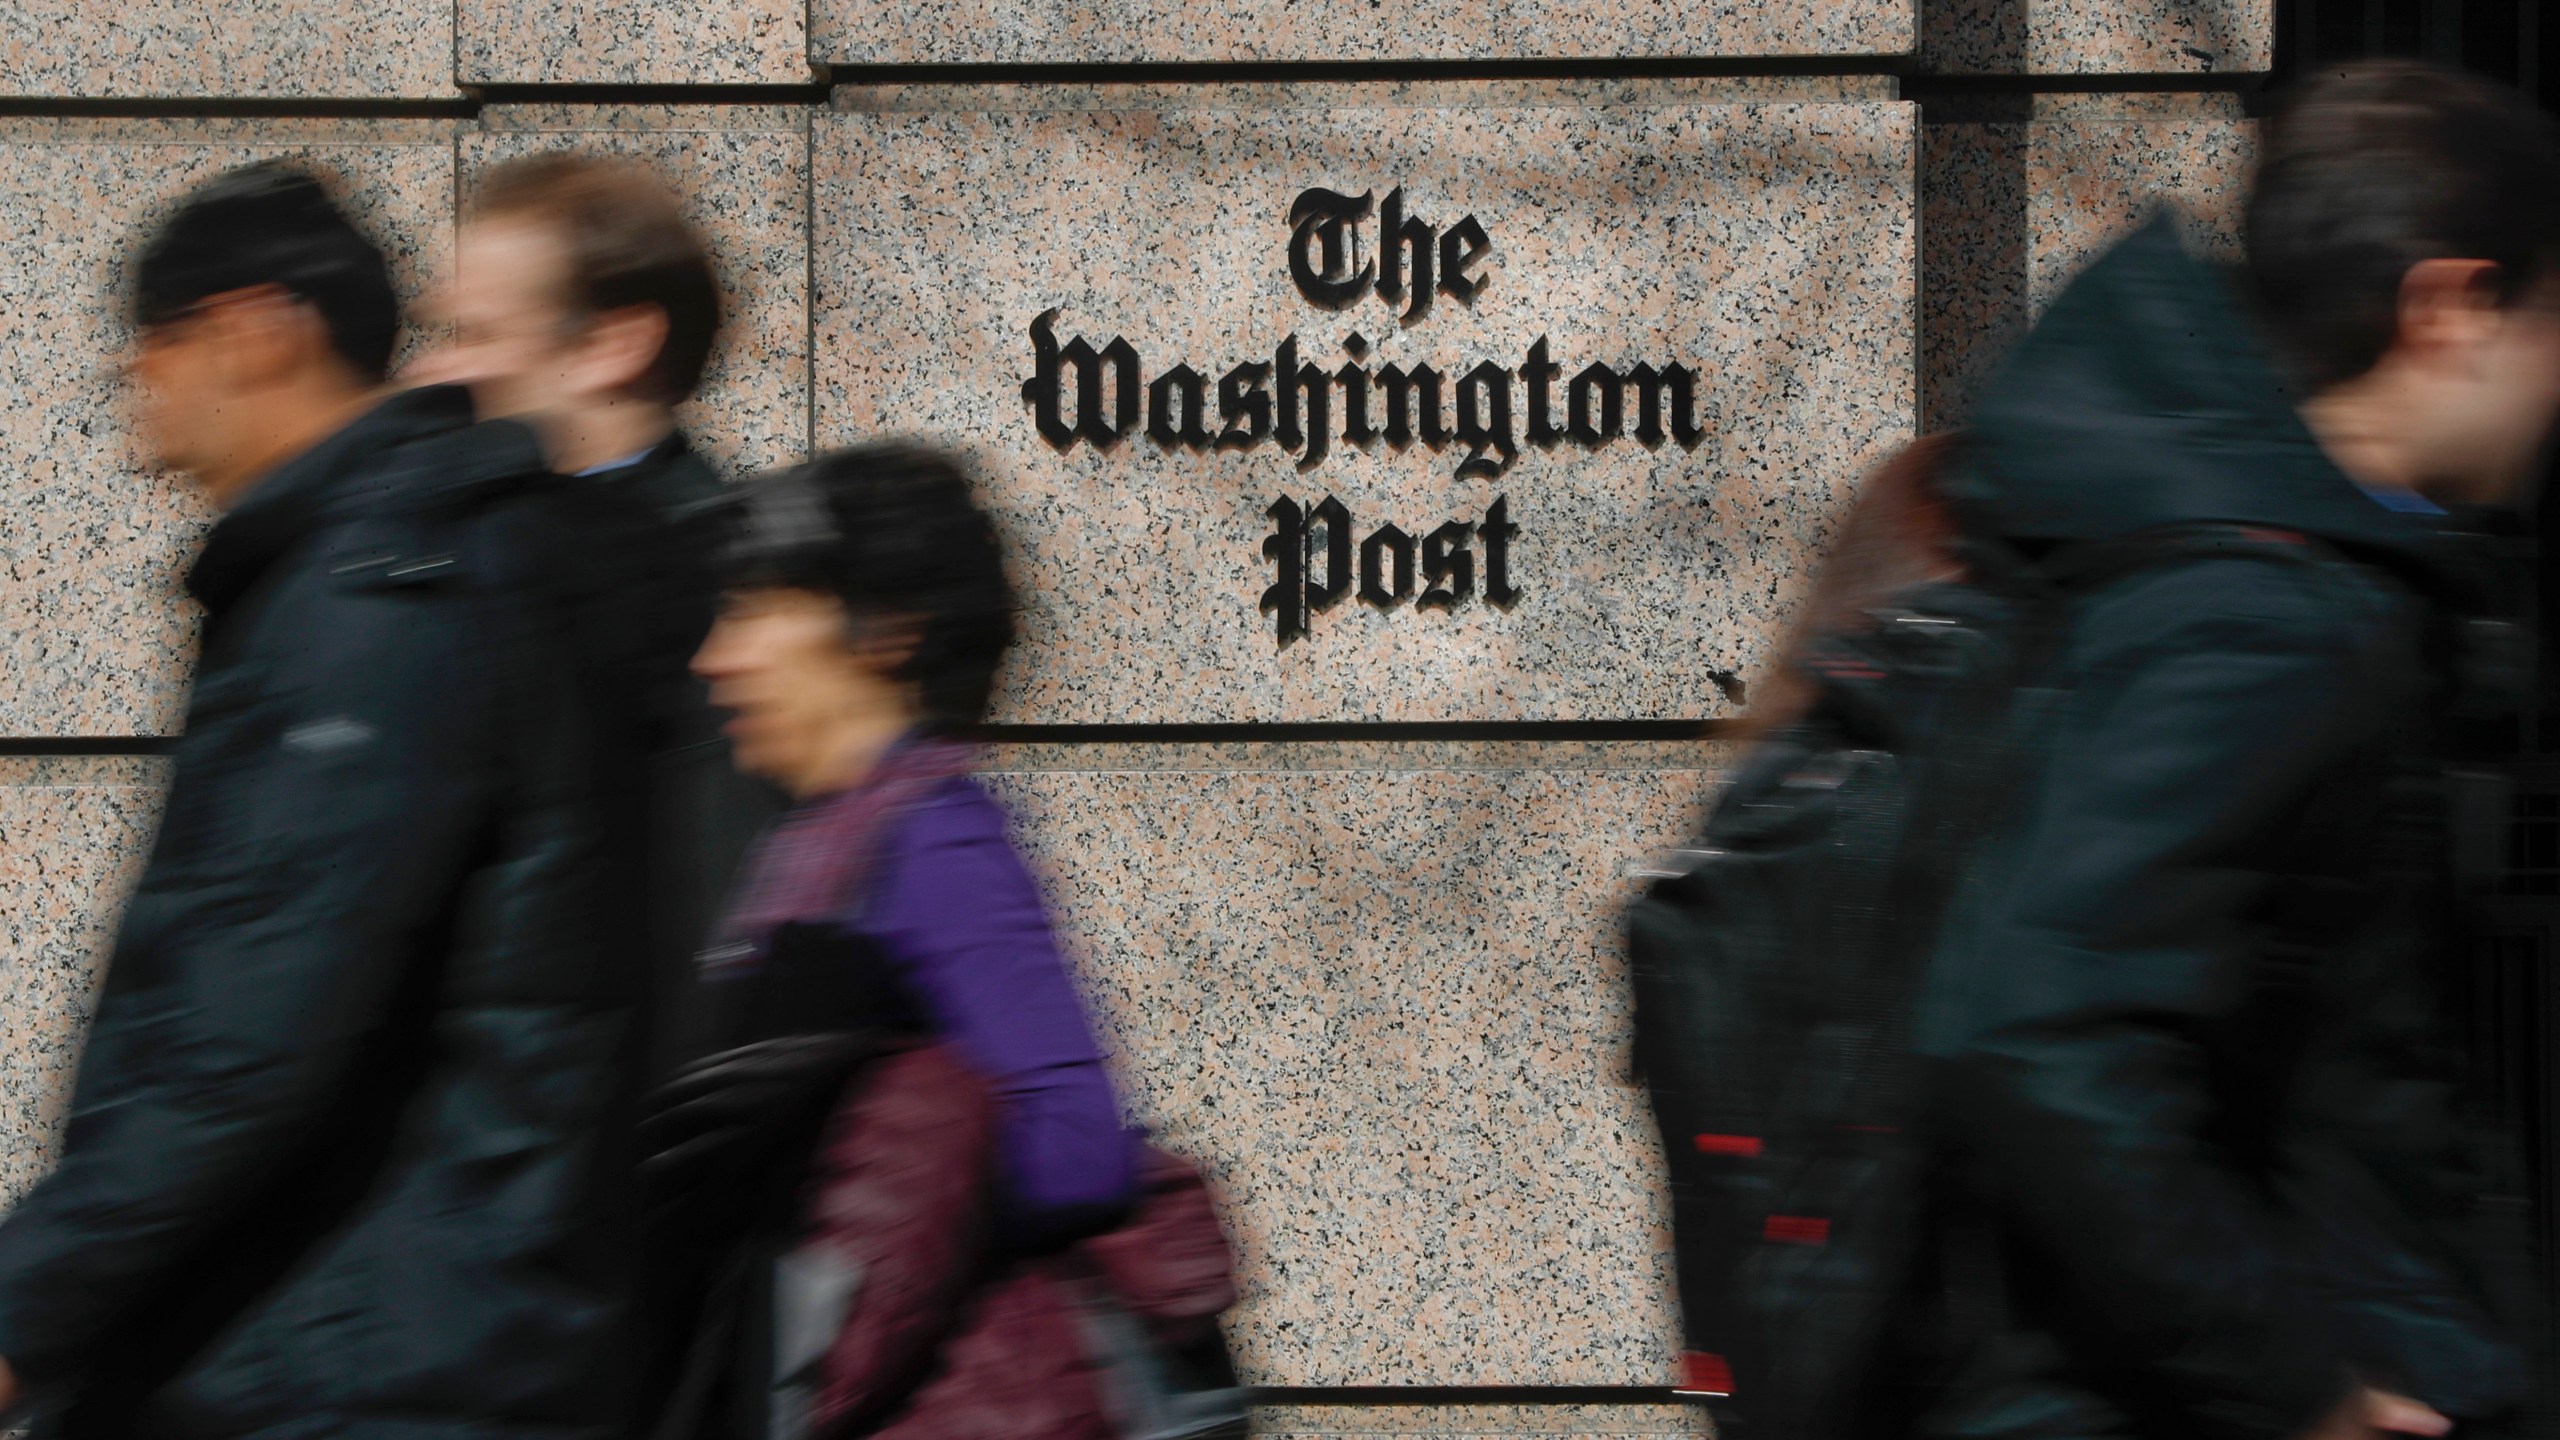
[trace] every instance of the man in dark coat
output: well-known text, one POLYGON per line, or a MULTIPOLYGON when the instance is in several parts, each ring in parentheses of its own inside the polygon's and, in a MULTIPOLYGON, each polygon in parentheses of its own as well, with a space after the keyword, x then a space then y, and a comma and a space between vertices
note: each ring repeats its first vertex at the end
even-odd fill
POLYGON ((1976 863, 1949 919, 1920 1023, 1953 1172, 1943 1233, 1949 1303, 1932 1332, 1953 1353, 1918 1427, 1932 1436, 2253 1437, 2432 1434, 2513 1414, 2527 1388, 2523 1350, 2501 1302, 2524 1258, 2483 1239, 2484 1188, 2447 1092, 2458 1068, 2439 1042, 2437 989, 2460 958, 2449 912, 2461 806, 2447 770, 2448 727, 2500 669, 2477 621, 2488 569, 2451 511, 2518 502, 2560 408, 2560 153, 2551 124, 2510 92, 2442 70, 2391 64, 2313 81, 2270 133, 2250 203, 2246 269, 2230 276, 2189 259, 2165 220, 2118 246, 2072 285, 1987 390, 1949 484, 1973 522, 2029 554, 2200 525, 2248 527, 2247 544, 2133 569, 2082 597, 2055 667, 2050 740, 2024 777, 2019 819, 1976 863))
POLYGON ((0 1381, 61 1434, 598 1435, 621 1424, 629 1253, 609 1199, 604 1138, 619 1079, 630 988, 609 944, 614 877, 601 861, 599 795, 613 789, 587 733, 597 694, 551 618, 537 447, 520 427, 471 427, 463 393, 384 388, 399 319, 383 258, 306 174, 269 165, 228 173, 186 196, 136 267, 137 381, 145 437, 223 510, 186 580, 206 612, 202 654, 160 832, 110 958, 58 1165, 0 1225, 0 1381))
POLYGON ((721 317, 720 292, 705 245, 665 187, 637 167, 588 155, 554 151, 496 165, 472 194, 444 301, 454 327, 450 343, 412 369, 417 377, 470 386, 482 417, 517 418, 539 433, 553 468, 586 483, 592 552, 616 566, 620 595, 603 606, 597 643, 616 655, 645 701, 631 720, 650 775, 629 816, 630 836, 650 874, 645 955, 652 976, 646 1073, 661 1075, 697 1050, 712 1024, 700 1011, 695 967, 747 844, 782 807, 777 791, 734 770, 721 720, 687 666, 708 628, 717 590, 709 563, 719 548, 722 483, 678 428, 676 409, 694 394, 713 355, 721 317))

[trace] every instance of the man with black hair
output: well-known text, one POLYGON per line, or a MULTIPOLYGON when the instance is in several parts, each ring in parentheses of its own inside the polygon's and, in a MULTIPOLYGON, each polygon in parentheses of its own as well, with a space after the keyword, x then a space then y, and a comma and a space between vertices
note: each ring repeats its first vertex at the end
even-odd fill
POLYGON ((556 535, 538 447, 516 426, 473 426, 461 391, 386 388, 399 319, 384 259, 307 173, 265 164, 227 173, 187 195, 151 238, 134 275, 134 382, 146 440, 222 509, 186 580, 206 614, 201 658, 161 830, 112 952, 57 1168, 0 1225, 0 1387, 33 1405, 46 1432, 76 1435, 598 1435, 618 1424, 627 1271, 604 1149, 627 1005, 599 798, 616 787, 592 720, 613 698, 559 639, 556 535))
POLYGON ((676 409, 695 393, 715 352, 722 300, 706 246, 665 187, 635 165, 572 152, 549 152, 495 165, 469 198, 453 273, 440 292, 452 330, 447 344, 410 367, 412 379, 468 385, 482 417, 516 418, 538 432, 553 469, 587 482, 591 552, 621 577, 591 643, 615 655, 644 701, 633 717, 649 775, 630 818, 649 878, 647 963, 653 978, 645 1072, 662 1075, 698 1048, 708 1022, 696 1001, 695 962, 749 840, 782 807, 779 793, 734 769, 717 713, 685 667, 711 623, 721 481, 679 428, 676 409))
POLYGON ((2488 82, 2411 62, 2352 67, 2312 79, 2268 132, 2248 208, 2247 266, 2229 276, 2190 260, 2166 219, 2126 240, 2073 283, 1990 386, 1943 481, 1971 533, 2013 556, 2090 566, 2043 684, 2035 749, 2018 758, 2017 814, 1976 853, 1940 938, 1917 1031, 1947 1183, 1937 1214, 1947 1301, 1921 1338, 1942 1385, 1905 1407, 1918 1434, 1974 1436, 2325 1437, 2437 1433, 2513 1420, 2529 1386, 2511 1302, 2526 1257, 2479 1228, 2517 1177, 2476 1173, 2474 1134, 2446 1101, 2460 1070, 2436 1019, 2441 989, 2463 960, 2453 914, 2464 789, 2449 770, 2454 718, 2496 705, 2508 662, 2487 596, 2492 568, 2456 511, 2519 503, 2560 410, 2560 137, 2524 99, 2488 82), (2110 571, 2104 558, 2147 545, 2155 559, 2110 571))

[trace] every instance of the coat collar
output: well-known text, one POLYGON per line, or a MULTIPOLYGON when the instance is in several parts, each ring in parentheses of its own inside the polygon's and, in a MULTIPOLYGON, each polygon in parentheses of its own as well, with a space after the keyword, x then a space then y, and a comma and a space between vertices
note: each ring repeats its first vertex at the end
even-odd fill
POLYGON ((215 616, 230 608, 282 554, 352 506, 427 507, 495 478, 540 471, 539 451, 530 432, 509 423, 472 427, 468 393, 456 387, 431 387, 395 393, 336 433, 277 468, 214 525, 186 578, 187 589, 215 616), (467 431, 459 448, 427 447, 419 443, 467 431))

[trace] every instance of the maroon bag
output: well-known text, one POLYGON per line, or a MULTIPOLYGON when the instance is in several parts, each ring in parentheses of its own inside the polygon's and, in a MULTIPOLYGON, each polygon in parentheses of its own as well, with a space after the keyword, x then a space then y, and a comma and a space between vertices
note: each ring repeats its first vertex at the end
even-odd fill
POLYGON ((1144 1152, 1139 1199, 1121 1223, 1059 1255, 1001 1264, 988 1243, 996 1111, 986 1084, 945 1046, 930 1043, 882 1061, 854 1084, 826 1129, 807 1181, 805 1248, 818 1248, 857 1274, 852 1301, 819 1368, 807 1432, 816 1438, 873 1434, 898 1440, 1111 1440, 1125 1431, 1126 1387, 1104 1374, 1111 1357, 1097 1353, 1097 1301, 1140 1322, 1157 1343, 1175 1349, 1217 1344, 1216 1317, 1236 1299, 1230 1255, 1206 1184, 1190 1164, 1150 1147, 1144 1152))
POLYGON ((1099 1374, 1084 1345, 1076 1295, 1053 1276, 1033 1267, 1015 1270, 976 1296, 963 1325, 945 1338, 935 1373, 876 1435, 882 1440, 1118 1440, 1120 1433, 1107 1414, 1099 1374))
POLYGON ((1185 1347, 1215 1333, 1217 1316, 1237 1300, 1231 1257, 1207 1183, 1193 1165, 1150 1145, 1143 1150, 1139 1204, 1120 1226, 1084 1241, 1077 1249, 1093 1262, 1115 1299, 1168 1344, 1185 1347))
POLYGON ((855 1298, 827 1353, 811 1414, 811 1433, 824 1436, 866 1433, 913 1391, 952 1332, 984 1271, 996 1127, 995 1105, 987 1086, 943 1044, 925 1044, 890 1057, 855 1082, 824 1130, 807 1182, 809 1241, 858 1268, 855 1298))

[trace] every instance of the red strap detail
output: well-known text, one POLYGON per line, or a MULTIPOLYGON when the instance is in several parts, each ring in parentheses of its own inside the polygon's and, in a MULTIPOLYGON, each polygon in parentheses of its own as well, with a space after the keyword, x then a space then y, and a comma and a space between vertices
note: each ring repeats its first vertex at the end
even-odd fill
POLYGON ((1687 1351, 1681 1355, 1681 1379, 1675 1390, 1680 1393, 1725 1397, 1735 1393, 1730 1365, 1724 1356, 1709 1352, 1687 1351))
POLYGON ((1819 1246, 1827 1243, 1831 1222, 1826 1218, 1780 1215, 1771 1215, 1764 1221, 1764 1241, 1819 1246))
POLYGON ((1747 1157, 1757 1157, 1763 1153, 1763 1142, 1760 1137, 1724 1134, 1698 1134, 1693 1139, 1694 1148, 1701 1154, 1747 1157))
POLYGON ((2298 531, 2265 527, 2248 526, 2239 528, 2238 533, 2249 539, 2263 543, 2271 543, 2291 545, 2304 545, 2308 543, 2307 537, 2298 531))

